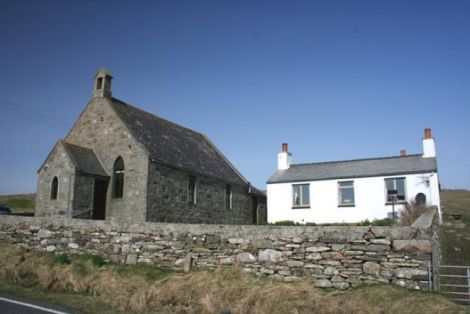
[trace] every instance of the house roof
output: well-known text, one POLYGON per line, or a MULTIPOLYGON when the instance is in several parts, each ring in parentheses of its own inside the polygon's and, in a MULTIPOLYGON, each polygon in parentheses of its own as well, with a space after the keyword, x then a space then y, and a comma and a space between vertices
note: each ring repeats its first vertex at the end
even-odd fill
POLYGON ((138 141, 145 147, 152 159, 165 165, 207 176, 216 178, 229 183, 240 184, 248 184, 248 182, 206 136, 198 132, 189 129, 164 119, 144 111, 115 98, 111 98, 111 104, 121 119, 135 138, 138 141))
POLYGON ((93 150, 72 144, 68 143, 62 140, 61 143, 67 152, 75 166, 77 170, 81 172, 86 174, 97 175, 107 177, 105 176, 109 176, 103 168, 93 150))
POLYGON ((413 155, 365 159, 301 164, 292 164, 289 169, 283 170, 277 170, 266 183, 276 183, 323 180, 334 179, 341 179, 365 177, 401 175, 417 173, 436 172, 437 168, 436 158, 423 158, 421 154, 413 155))

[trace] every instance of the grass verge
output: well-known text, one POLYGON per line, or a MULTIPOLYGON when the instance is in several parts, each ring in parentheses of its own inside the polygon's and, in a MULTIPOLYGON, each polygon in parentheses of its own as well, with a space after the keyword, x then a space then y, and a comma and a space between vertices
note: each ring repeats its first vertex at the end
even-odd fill
POLYGON ((441 253, 442 257, 441 262, 443 264, 470 266, 470 191, 462 190, 443 190, 441 193, 441 201, 445 208, 443 215, 443 223, 441 226, 441 253))

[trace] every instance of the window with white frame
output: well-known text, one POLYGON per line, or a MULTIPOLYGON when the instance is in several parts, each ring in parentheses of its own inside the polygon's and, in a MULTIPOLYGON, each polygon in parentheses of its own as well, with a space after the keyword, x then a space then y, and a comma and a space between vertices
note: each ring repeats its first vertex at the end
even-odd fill
POLYGON ((388 203, 399 202, 404 202, 406 201, 406 197, 405 178, 389 178, 385 179, 386 198, 386 202, 388 203))
POLYGON ((293 186, 292 184, 293 200, 293 207, 309 207, 310 205, 309 184, 294 184, 293 186))
POLYGON ((354 181, 346 181, 342 182, 338 182, 338 202, 339 206, 354 206, 355 204, 354 185, 354 181))

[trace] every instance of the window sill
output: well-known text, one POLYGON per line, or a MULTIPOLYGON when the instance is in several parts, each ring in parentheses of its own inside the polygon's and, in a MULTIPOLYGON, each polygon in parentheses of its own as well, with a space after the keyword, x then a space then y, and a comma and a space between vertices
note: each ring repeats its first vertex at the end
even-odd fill
POLYGON ((310 208, 310 205, 305 205, 307 206, 292 206, 292 209, 306 209, 310 208))
POLYGON ((355 204, 342 204, 344 205, 341 204, 337 206, 340 207, 355 207, 355 204))

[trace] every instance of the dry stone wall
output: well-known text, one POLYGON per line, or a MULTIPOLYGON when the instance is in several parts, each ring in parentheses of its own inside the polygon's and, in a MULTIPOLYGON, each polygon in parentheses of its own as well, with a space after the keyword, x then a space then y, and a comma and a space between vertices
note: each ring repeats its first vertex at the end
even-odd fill
MULTIPOLYGON (((240 265, 248 273, 289 281, 295 280, 303 276, 310 278, 315 286, 345 289, 363 284, 382 283, 391 283, 415 289, 428 289, 429 279, 429 269, 433 255, 433 230, 428 223, 410 227, 359 227, 337 226, 320 227, 312 226, 285 226, 209 225, 150 223, 128 224, 100 221, 1 216, 0 221, 0 238, 34 250, 71 254, 99 254, 110 261, 129 264, 144 263, 188 271, 192 268, 208 268, 240 265)), ((435 214, 429 216, 429 224, 434 221, 435 214)))

